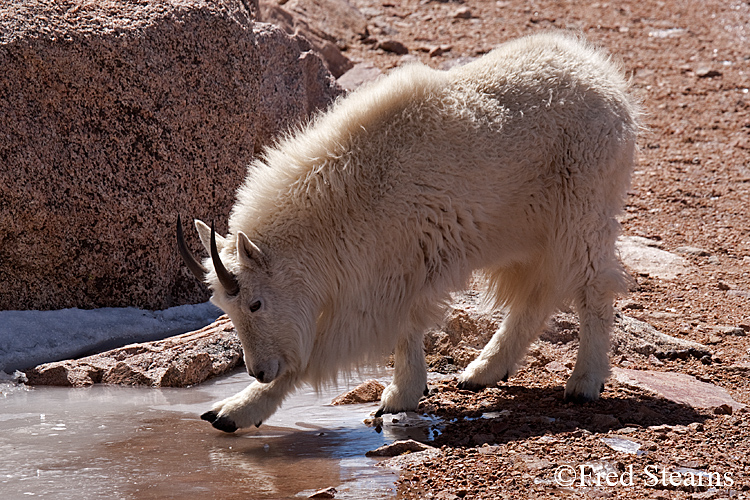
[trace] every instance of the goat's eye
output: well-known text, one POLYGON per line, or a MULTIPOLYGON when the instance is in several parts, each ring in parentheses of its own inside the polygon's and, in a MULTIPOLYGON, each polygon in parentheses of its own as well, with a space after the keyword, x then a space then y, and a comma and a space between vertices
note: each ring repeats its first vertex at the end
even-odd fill
POLYGON ((257 312, 261 307, 261 301, 259 300, 254 302, 249 306, 250 313, 251 312, 257 312))

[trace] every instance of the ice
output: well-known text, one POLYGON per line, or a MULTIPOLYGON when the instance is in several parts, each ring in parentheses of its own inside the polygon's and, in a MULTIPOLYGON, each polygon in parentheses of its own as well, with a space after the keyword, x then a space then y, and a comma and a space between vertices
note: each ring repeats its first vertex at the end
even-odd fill
POLYGON ((217 400, 242 390, 251 379, 241 371, 191 388, 148 388, 97 385, 86 388, 39 387, 20 391, 3 391, 3 387, 15 382, 0 382, 0 487, 1 497, 11 499, 33 496, 63 500, 160 498, 241 498, 266 499, 295 498, 302 493, 335 486, 337 499, 371 499, 394 498, 394 471, 374 466, 379 460, 365 457, 365 452, 407 436, 409 429, 385 425, 380 433, 362 422, 377 409, 377 403, 331 407, 331 399, 365 379, 374 378, 372 373, 363 373, 360 380, 350 380, 350 387, 330 388, 319 394, 307 386, 288 398, 277 413, 261 426, 228 434, 218 431, 197 417, 217 400))
POLYGON ((201 328, 216 319, 222 312, 207 301, 203 304, 179 306, 160 311, 149 311, 131 307, 125 308, 105 308, 85 310, 75 308, 52 311, 0 311, 0 372, 11 372, 35 366, 42 363, 76 357, 136 342, 151 341, 201 328))

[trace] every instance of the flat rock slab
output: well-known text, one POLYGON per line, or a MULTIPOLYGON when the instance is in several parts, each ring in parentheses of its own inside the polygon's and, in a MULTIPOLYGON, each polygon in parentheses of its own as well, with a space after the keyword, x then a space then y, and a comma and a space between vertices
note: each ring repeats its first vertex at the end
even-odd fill
POLYGON ((129 385, 143 385, 157 387, 181 387, 197 384, 213 377, 226 373, 242 364, 242 349, 233 325, 225 315, 203 329, 155 342, 133 344, 95 355, 75 360, 68 360, 40 365, 25 372, 30 385, 84 386, 99 383, 129 385))
POLYGON ((670 351, 680 352, 685 351, 696 357, 709 354, 710 349, 704 345, 693 341, 682 339, 662 333, 647 323, 623 314, 618 314, 615 319, 611 338, 612 354, 629 354, 636 353, 647 357, 653 354, 661 355, 670 351))
POLYGON ((684 404, 696 408, 716 409, 726 405, 735 410, 745 407, 745 405, 734 400, 726 390, 716 385, 700 381, 691 376, 680 373, 632 370, 616 367, 612 371, 613 378, 623 384, 646 390, 658 396, 680 404, 684 404))
POLYGON ((625 266, 636 272, 667 280, 673 279, 679 275, 689 272, 690 267, 688 261, 682 257, 660 249, 659 242, 642 237, 632 236, 624 236, 618 239, 617 246, 621 260, 625 266))

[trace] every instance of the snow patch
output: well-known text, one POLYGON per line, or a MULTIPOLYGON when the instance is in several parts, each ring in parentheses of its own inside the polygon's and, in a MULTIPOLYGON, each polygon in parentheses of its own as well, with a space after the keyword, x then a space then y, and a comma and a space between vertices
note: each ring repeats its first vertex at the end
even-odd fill
POLYGON ((198 329, 209 324, 223 313, 209 302, 200 304, 178 306, 159 311, 144 310, 132 307, 85 310, 75 308, 52 311, 0 311, 0 372, 11 372, 28 368, 44 363, 83 356, 133 343, 157 340, 198 329))

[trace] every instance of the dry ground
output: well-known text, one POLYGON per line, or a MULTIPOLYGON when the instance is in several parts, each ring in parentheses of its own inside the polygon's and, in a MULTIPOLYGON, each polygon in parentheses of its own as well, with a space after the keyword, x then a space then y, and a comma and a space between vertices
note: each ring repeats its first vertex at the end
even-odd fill
MULTIPOLYGON (((619 306, 663 332, 709 345, 715 361, 710 366, 695 359, 653 362, 641 367, 626 359, 613 359, 615 365, 687 373, 726 388, 737 401, 750 405, 750 133, 750 2, 737 0, 616 1, 612 2, 466 0, 458 3, 423 0, 351 0, 370 20, 370 37, 347 46, 346 56, 386 69, 416 58, 433 67, 447 67, 464 57, 477 57, 508 38, 548 29, 573 29, 612 52, 632 79, 633 90, 643 103, 644 115, 639 157, 622 221, 625 234, 643 236, 659 241, 664 250, 681 252, 691 262, 691 272, 668 282, 648 275, 635 275, 636 285, 619 306), (410 49, 406 56, 376 48, 385 40, 397 40, 410 49)), ((421 409, 459 418, 436 439, 444 452, 438 458, 407 468, 398 486, 400 498, 527 498, 548 497, 665 498, 750 497, 750 413, 745 409, 722 415, 677 405, 612 383, 599 402, 578 406, 562 403, 563 378, 539 367, 528 366, 509 382, 476 394, 456 390, 454 381, 439 384, 421 409), (603 468, 615 484, 562 487, 555 481, 554 471, 565 465, 603 468), (613 450, 600 439, 615 436, 631 438, 643 444, 639 455, 613 450), (729 474, 718 488, 684 485, 699 472, 729 474), (496 412, 488 418, 473 419, 483 412, 496 412), (632 466, 633 486, 627 485, 632 466), (666 470, 681 477, 660 475, 666 470)))

